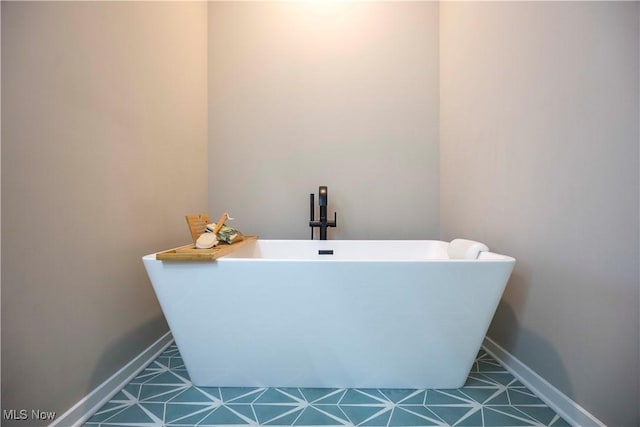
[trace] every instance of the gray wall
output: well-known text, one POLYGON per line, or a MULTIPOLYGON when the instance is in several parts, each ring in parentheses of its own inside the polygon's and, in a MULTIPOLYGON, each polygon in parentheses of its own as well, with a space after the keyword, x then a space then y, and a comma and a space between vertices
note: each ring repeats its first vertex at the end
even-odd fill
POLYGON ((474 238, 519 259, 489 336, 611 426, 637 423, 640 304, 638 268, 639 204, 639 16, 637 3, 338 3, 209 3, 173 3, 2 3, 2 273, 2 408, 32 407, 63 412, 167 330, 140 261, 141 255, 187 241, 183 215, 188 212, 232 213, 240 230, 272 238, 307 238, 308 194, 324 183, 330 188, 330 211, 338 210, 340 228, 331 231, 331 238, 474 238))
POLYGON ((543 377, 609 425, 639 425, 639 279, 638 275, 639 179, 639 36, 638 3, 587 2, 475 3, 448 2, 441 5, 441 222, 443 239, 461 236, 486 242, 492 249, 517 257, 516 267, 488 335, 543 377))
MULTIPOLYGON (((2 126, 1 113, 2 107, 1 109, 2 102, 0 102, 0 225, 1 223, 1 215, 2 210, 1 207, 1 187, 2 189, 1 181, 2 171, 1 164, 2 141, 1 132, 2 126)), ((0 243, 0 298, 1 300, 2 278, 1 280, 2 274, 1 250, 2 246, 0 243)), ((2 36, 1 37, 2 31, 2 18, 2 7, 0 7, 0 50, 1 50, 2 36)), ((1 307, 2 305, 0 300, 0 336, 2 329, 2 312, 1 307)), ((2 377, 2 363, 1 350, 0 353, 0 380, 2 377)), ((2 391, 0 386, 0 410, 2 410, 2 391)), ((2 69, 1 52, 0 53, 0 73, 2 69)), ((1 99, 1 84, 0 82, 0 101, 1 99)), ((1 226, 0 228, 0 241, 1 239, 1 226)))
POLYGON ((309 192, 317 193, 318 185, 329 185, 329 213, 338 212, 338 228, 329 230, 329 238, 435 238, 439 234, 438 71, 438 3, 336 2, 212 2, 209 6, 209 211, 214 217, 229 209, 239 229, 266 238, 309 238, 309 192))
POLYGON ((2 2, 2 409, 38 409, 63 412, 166 332, 167 328, 140 259, 144 254, 188 242, 189 236, 183 214, 206 210, 207 186, 206 3, 81 3, 48 3, 2 2))

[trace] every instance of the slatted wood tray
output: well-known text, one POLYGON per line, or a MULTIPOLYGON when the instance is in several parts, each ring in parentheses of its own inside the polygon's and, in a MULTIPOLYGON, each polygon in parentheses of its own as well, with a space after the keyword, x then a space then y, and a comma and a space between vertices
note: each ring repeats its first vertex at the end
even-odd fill
POLYGON ((230 244, 220 243, 215 247, 208 249, 197 249, 194 244, 185 245, 180 247, 167 250, 162 252, 156 253, 156 259, 164 261, 212 261, 218 258, 229 254, 236 250, 247 243, 256 240, 259 236, 245 236, 242 240, 230 244))

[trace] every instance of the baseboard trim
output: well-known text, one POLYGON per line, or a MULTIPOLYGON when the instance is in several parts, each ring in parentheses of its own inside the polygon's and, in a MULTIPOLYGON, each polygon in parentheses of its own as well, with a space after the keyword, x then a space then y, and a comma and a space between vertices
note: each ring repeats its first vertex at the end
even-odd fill
POLYGON ((589 426, 606 427, 606 425, 543 378, 519 360, 488 337, 485 337, 483 348, 492 356, 496 359, 515 377, 532 391, 551 408, 566 421, 572 425, 577 426, 589 426))
POLYGON ((121 389, 134 378, 173 342, 173 337, 169 331, 155 342, 91 392, 53 422, 49 427, 55 427, 80 426, 86 421, 102 406, 107 402, 121 389))

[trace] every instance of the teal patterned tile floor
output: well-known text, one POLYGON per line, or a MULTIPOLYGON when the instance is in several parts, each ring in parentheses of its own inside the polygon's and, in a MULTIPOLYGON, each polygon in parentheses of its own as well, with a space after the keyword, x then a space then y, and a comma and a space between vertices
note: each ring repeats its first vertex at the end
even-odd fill
POLYGON ((85 425, 94 427, 227 426, 252 425, 281 426, 474 426, 565 426, 569 425, 482 349, 479 354, 465 385, 459 389, 433 390, 413 389, 340 389, 286 388, 242 388, 196 387, 192 385, 176 345, 172 344, 162 354, 91 417, 85 425))

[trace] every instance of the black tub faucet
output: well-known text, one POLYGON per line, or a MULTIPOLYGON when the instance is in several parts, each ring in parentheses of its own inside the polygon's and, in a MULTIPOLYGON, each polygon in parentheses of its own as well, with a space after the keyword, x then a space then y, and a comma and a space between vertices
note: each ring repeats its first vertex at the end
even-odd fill
POLYGON ((337 219, 336 211, 334 213, 334 217, 333 221, 328 221, 327 218, 328 194, 327 186, 320 186, 318 194, 318 202, 320 213, 320 221, 315 221, 314 193, 310 193, 310 218, 309 225, 311 228, 311 238, 313 241, 314 235, 314 228, 317 227, 320 229, 320 240, 327 240, 327 227, 336 227, 337 219))

